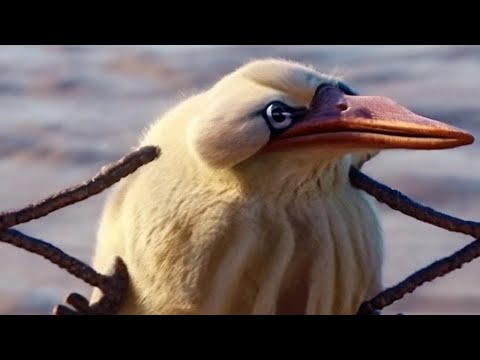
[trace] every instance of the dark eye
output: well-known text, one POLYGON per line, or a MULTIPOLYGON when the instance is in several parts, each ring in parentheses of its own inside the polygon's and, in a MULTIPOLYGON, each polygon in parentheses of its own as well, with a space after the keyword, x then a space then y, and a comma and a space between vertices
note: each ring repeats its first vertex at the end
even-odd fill
POLYGON ((266 119, 273 128, 277 130, 281 130, 289 127, 292 123, 293 119, 292 114, 285 105, 278 103, 273 103, 268 106, 265 111, 265 115, 266 119))

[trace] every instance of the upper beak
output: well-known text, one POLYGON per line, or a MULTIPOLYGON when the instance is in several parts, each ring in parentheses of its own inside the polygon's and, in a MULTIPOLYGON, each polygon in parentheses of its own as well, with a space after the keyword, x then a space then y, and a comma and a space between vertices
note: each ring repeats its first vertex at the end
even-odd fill
POLYGON ((420 149, 439 149, 452 148, 473 143, 474 137, 469 133, 458 128, 416 114, 385 97, 371 96, 352 96, 346 95, 338 88, 334 86, 322 86, 317 92, 305 117, 294 124, 284 132, 272 139, 265 147, 263 151, 272 151, 296 147, 313 146, 317 147, 325 145, 350 149, 376 149, 397 148, 420 149))

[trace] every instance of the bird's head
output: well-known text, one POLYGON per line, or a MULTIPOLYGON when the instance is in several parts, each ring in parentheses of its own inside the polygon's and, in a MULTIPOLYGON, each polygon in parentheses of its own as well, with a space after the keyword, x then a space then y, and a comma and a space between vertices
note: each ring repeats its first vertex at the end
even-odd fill
POLYGON ((285 166, 286 162, 294 163, 299 167, 331 162, 352 153, 360 159, 366 154, 373 154, 383 149, 442 149, 471 144, 475 138, 467 132, 444 123, 417 115, 386 97, 374 96, 359 96, 344 82, 298 63, 276 59, 266 59, 250 62, 224 77, 212 87, 200 95, 201 101, 197 100, 186 123, 186 139, 189 151, 195 159, 212 169, 229 169, 245 166, 240 164, 263 164, 269 167, 285 166))

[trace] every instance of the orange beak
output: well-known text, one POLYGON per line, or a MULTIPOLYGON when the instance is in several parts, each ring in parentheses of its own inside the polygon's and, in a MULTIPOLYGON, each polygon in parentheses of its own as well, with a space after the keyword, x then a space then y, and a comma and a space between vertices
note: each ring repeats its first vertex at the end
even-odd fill
POLYGON ((474 141, 473 135, 460 129, 435 120, 420 116, 401 106, 392 100, 384 97, 370 96, 352 96, 346 95, 338 88, 334 86, 322 86, 317 92, 305 117, 294 123, 285 131, 272 139, 262 151, 267 152, 310 146, 317 147, 323 146, 353 149, 386 149, 390 148, 405 149, 441 149, 452 148, 470 144, 474 141))

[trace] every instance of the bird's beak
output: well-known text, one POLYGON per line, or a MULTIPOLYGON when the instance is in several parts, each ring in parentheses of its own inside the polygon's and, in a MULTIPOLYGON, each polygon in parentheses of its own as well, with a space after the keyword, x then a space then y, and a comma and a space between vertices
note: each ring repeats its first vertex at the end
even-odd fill
POLYGON ((401 106, 389 98, 374 96, 352 96, 346 95, 338 88, 334 86, 325 86, 318 89, 314 97, 309 110, 303 119, 296 122, 284 132, 271 139, 263 150, 267 152, 285 149, 312 146, 317 147, 325 145, 331 148, 356 149, 383 149, 392 148, 415 149, 446 149, 471 144, 475 138, 469 133, 460 129, 435 120, 420 116, 401 106))

